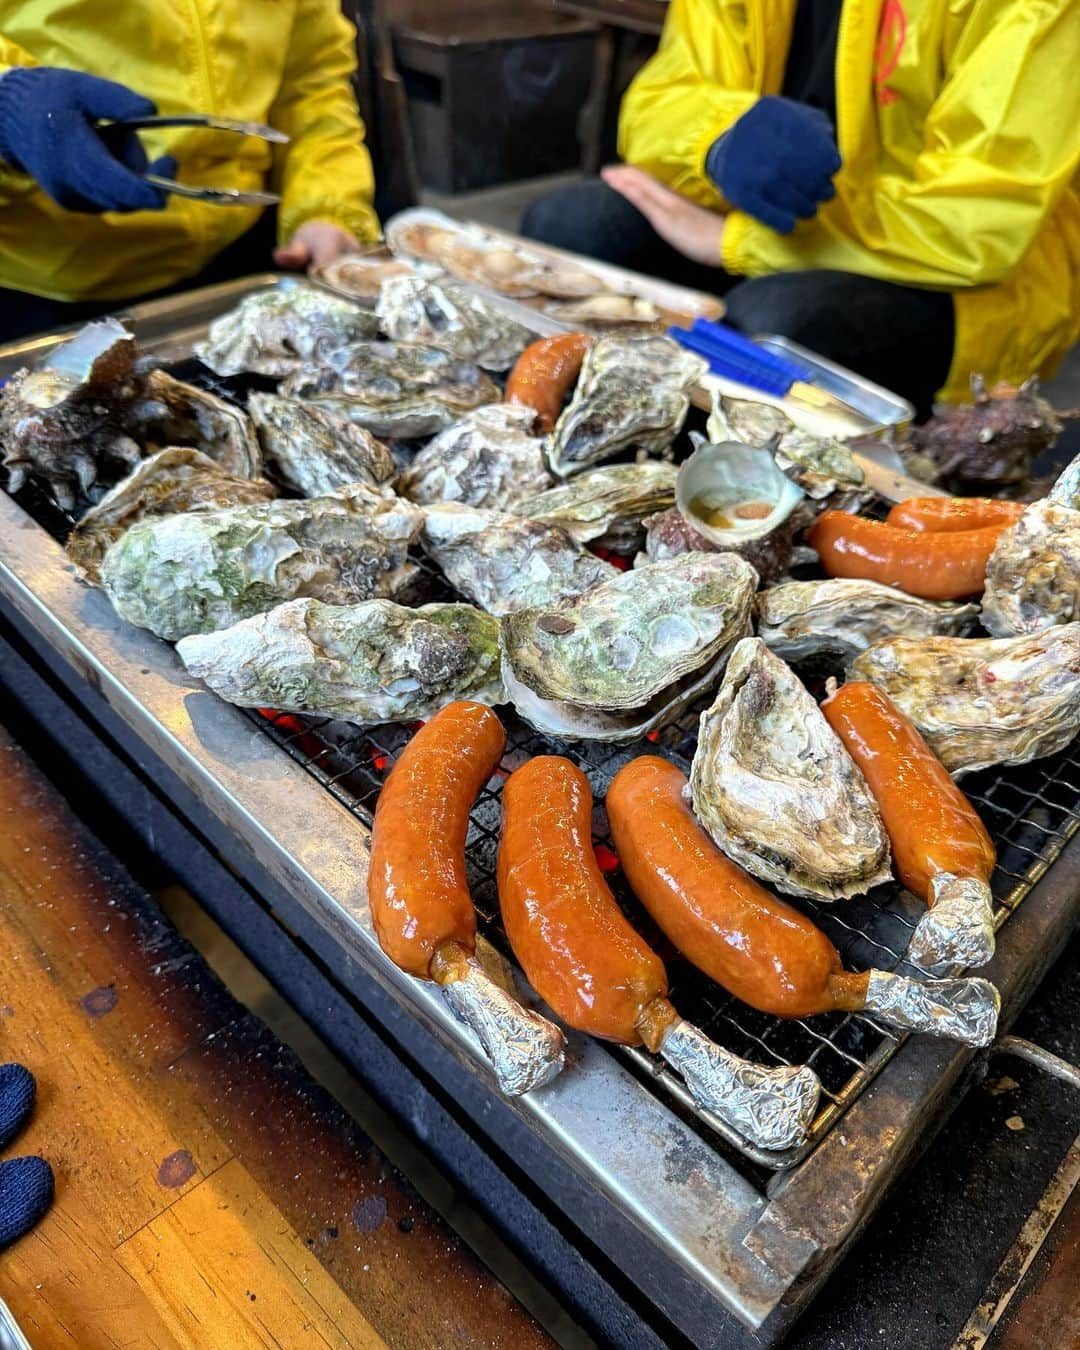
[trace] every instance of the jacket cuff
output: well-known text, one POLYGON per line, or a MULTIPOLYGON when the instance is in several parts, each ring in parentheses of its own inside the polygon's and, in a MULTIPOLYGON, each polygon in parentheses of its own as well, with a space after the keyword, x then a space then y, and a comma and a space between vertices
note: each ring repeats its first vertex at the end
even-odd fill
POLYGON ((360 243, 374 243, 382 238, 381 226, 373 208, 365 202, 344 203, 339 200, 324 200, 305 203, 279 211, 278 222, 278 241, 281 246, 286 245, 300 227, 311 221, 320 221, 335 225, 352 233, 360 243))
POLYGON ((726 217, 721 239, 721 262, 725 271, 735 275, 750 275, 754 270, 750 262, 747 246, 748 236, 755 222, 749 215, 740 211, 732 211, 726 217))

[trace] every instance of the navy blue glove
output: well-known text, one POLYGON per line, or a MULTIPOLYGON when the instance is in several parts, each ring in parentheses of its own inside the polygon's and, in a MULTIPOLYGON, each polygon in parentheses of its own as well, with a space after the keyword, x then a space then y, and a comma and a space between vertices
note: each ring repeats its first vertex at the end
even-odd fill
MULTIPOLYGON (((30 175, 57 204, 71 211, 90 212, 162 209, 167 196, 138 176, 147 170, 147 157, 135 132, 116 133, 107 144, 93 124, 98 118, 123 119, 148 116, 156 112, 153 103, 117 83, 63 68, 15 68, 0 78, 0 157, 13 167, 30 175)), ((176 160, 166 155, 148 167, 165 178, 175 176, 176 160)))
MULTIPOLYGON (((52 1170, 48 1163, 40 1157, 28 1156, 0 1163, 0 1248, 6 1247, 32 1228, 44 1214, 53 1197, 54 1181, 52 1170)), ((0 1065, 0 1149, 6 1146, 24 1126, 32 1110, 36 1087, 33 1076, 23 1066, 11 1063, 0 1065)))
POLYGON ((730 204, 784 235, 793 232, 797 218, 809 219, 816 215, 819 204, 836 195, 831 179, 842 165, 829 119, 821 111, 782 97, 764 96, 713 143, 706 158, 706 171, 730 204))

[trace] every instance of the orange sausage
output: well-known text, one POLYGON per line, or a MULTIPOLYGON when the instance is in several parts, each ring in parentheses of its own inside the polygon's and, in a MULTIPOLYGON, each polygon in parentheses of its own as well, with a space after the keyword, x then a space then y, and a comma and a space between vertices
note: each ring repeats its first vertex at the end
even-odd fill
POLYGON ((957 532, 935 533, 900 528, 843 512, 831 510, 823 512, 807 535, 807 540, 817 553, 828 576, 873 580, 899 589, 911 595, 934 600, 956 600, 980 594, 984 590, 986 565, 1005 524, 957 532))
POLYGON ((988 882, 997 858, 994 846, 979 816, 914 726, 883 692, 867 682, 848 682, 821 705, 825 717, 863 773, 879 807, 890 840, 897 873, 907 890, 929 902, 933 877, 942 872, 988 882))
POLYGON ((892 506, 886 520, 887 525, 924 532, 947 533, 979 529, 990 526, 1013 525, 1025 509, 1025 503, 989 498, 967 498, 927 497, 909 499, 892 506))
POLYGON ((607 814, 623 870, 634 891, 663 932, 694 965, 750 1006, 781 1017, 798 1017, 838 1009, 857 1009, 864 1005, 868 976, 842 971, 839 953, 823 932, 795 908, 775 898, 721 852, 698 823, 682 794, 688 780, 678 768, 657 756, 642 756, 627 763, 613 778, 606 800, 607 814))
POLYGON ((665 1000, 668 987, 664 965, 624 918, 596 863, 591 838, 592 795, 585 775, 566 758, 546 756, 534 758, 510 775, 503 790, 503 824, 498 859, 498 890, 503 923, 512 947, 531 985, 567 1024, 590 1034, 634 1046, 645 1040, 654 1050, 660 1039, 640 1024, 654 999, 665 1000))
POLYGON ((375 929, 383 951, 402 969, 419 978, 431 978, 432 959, 442 944, 454 941, 470 955, 475 947, 476 917, 466 878, 465 844, 471 807, 482 786, 495 771, 505 747, 505 732, 495 712, 476 703, 459 700, 442 709, 411 740, 395 764, 380 794, 374 820, 368 894, 375 929))
POLYGON ((538 340, 525 348, 514 366, 505 389, 505 401, 524 404, 536 410, 538 432, 545 434, 551 431, 560 414, 565 396, 578 377, 584 357, 593 340, 588 333, 566 333, 538 340))

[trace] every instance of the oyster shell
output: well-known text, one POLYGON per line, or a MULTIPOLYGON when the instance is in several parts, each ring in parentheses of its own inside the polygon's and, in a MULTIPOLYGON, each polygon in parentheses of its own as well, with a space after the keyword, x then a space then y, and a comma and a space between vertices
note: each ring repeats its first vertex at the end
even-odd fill
POLYGON ((311 597, 342 605, 374 598, 394 598, 411 581, 413 569, 406 561, 408 548, 418 533, 422 515, 411 503, 380 494, 363 484, 352 484, 336 495, 307 500, 281 500, 144 521, 131 527, 106 553, 101 568, 102 585, 121 617, 172 641, 191 634, 214 631, 296 597, 311 597))
POLYGON ((144 381, 139 398, 132 407, 130 417, 137 434, 144 443, 157 446, 193 445, 234 476, 256 479, 262 476, 261 450, 253 426, 245 413, 234 405, 204 390, 178 380, 161 370, 151 370, 144 381))
POLYGON ((445 502, 425 509, 421 545, 459 591, 490 614, 502 615, 531 606, 554 604, 615 576, 617 569, 587 551, 560 528, 520 517, 445 502))
POLYGON ((630 295, 611 293, 596 293, 585 298, 549 306, 547 312, 553 317, 562 322, 595 326, 634 324, 653 324, 660 320, 661 314, 657 306, 650 301, 630 295))
POLYGON ((674 503, 676 472, 674 465, 657 461, 642 462, 598 467, 520 502, 516 510, 522 515, 560 526, 580 543, 596 540, 605 547, 622 552, 631 552, 643 537, 643 521, 647 516, 674 503))
POLYGON ((287 375, 306 363, 319 362, 333 350, 352 342, 376 336, 379 325, 369 310, 319 288, 291 284, 247 295, 236 307, 212 323, 206 339, 193 349, 205 365, 221 376, 255 373, 278 378, 287 375))
POLYGON ((475 409, 429 442, 416 455, 397 485, 402 495, 422 504, 451 501, 470 506, 509 510, 524 497, 540 492, 552 482, 544 457, 545 439, 534 435, 535 410, 522 405, 497 403, 475 409))
POLYGON ((643 452, 660 453, 667 450, 683 425, 689 405, 690 388, 707 370, 707 363, 669 338, 657 335, 633 336, 615 335, 599 338, 587 352, 573 397, 557 421, 549 451, 549 465, 558 478, 566 478, 633 445, 643 452))
POLYGON ((913 637, 962 634, 976 624, 978 605, 923 600, 873 581, 835 579, 822 581, 790 581, 762 592, 756 602, 758 635, 774 653, 786 661, 796 663, 823 659, 846 667, 859 654, 879 642, 898 635, 913 637))
POLYGON ((1080 730, 1080 621, 1030 634, 1001 639, 948 638, 892 639, 865 651, 851 666, 851 678, 870 680, 883 690, 917 726, 931 747, 954 776, 998 764, 1019 764, 1063 750, 1080 730))
POLYGON ((690 794, 695 812, 718 845, 750 873, 788 893, 830 900, 858 895, 889 878, 889 844, 877 807, 862 775, 814 701, 790 668, 758 638, 746 638, 735 647, 714 705, 701 715, 698 747, 691 767, 690 794))
POLYGON ((508 694, 524 718, 541 730, 568 737, 614 741, 634 739, 672 720, 687 703, 715 683, 734 644, 748 633, 757 575, 749 564, 732 554, 692 554, 622 574, 562 603, 515 612, 502 620, 503 674, 508 694))
POLYGON ((286 602, 215 633, 185 637, 176 648, 187 669, 228 702, 242 706, 267 706, 284 711, 313 713, 363 725, 428 718, 453 699, 464 698, 490 704, 502 699, 497 620, 465 604, 432 604, 412 610, 379 598, 344 607, 306 598, 286 602))
POLYGON ((646 518, 643 522, 646 530, 645 551, 635 561, 634 567, 675 557, 688 552, 732 552, 745 559, 756 569, 763 584, 768 584, 785 575, 791 562, 794 536, 803 523, 801 517, 793 516, 767 536, 741 542, 723 549, 697 530, 675 506, 668 510, 646 518))
POLYGON ((508 368, 532 340, 532 334, 479 296, 464 287, 445 280, 437 282, 415 275, 387 279, 381 288, 376 310, 382 329, 394 341, 429 343, 443 348, 462 360, 472 361, 486 369, 498 371, 508 368))
POLYGON ((347 484, 360 481, 378 488, 388 484, 395 474, 394 460, 388 449, 365 429, 306 401, 253 391, 248 400, 248 411, 257 431, 267 461, 285 483, 305 496, 315 497, 331 493, 347 484))
POLYGON ((132 472, 84 514, 68 538, 65 551, 87 581, 99 585, 99 568, 105 552, 127 529, 140 520, 179 513, 241 505, 272 499, 276 494, 272 485, 263 480, 253 480, 228 474, 218 463, 191 447, 168 447, 139 462, 132 472))
POLYGON ((861 487, 865 477, 846 443, 832 436, 814 434, 798 427, 784 411, 772 404, 731 397, 714 390, 712 411, 707 428, 709 440, 714 443, 732 440, 755 447, 771 449, 778 467, 803 489, 812 500, 820 501, 836 492, 861 487))
POLYGON ((439 347, 393 342, 361 342, 334 352, 323 366, 305 366, 286 379, 278 392, 287 397, 299 397, 368 429, 375 436, 408 438, 435 435, 476 407, 499 400, 499 389, 477 366, 457 359, 439 347))
POLYGON ((42 480, 62 509, 74 510, 78 496, 88 494, 105 469, 135 465, 142 453, 129 431, 126 414, 140 386, 134 372, 135 348, 133 336, 114 319, 88 324, 68 341, 54 348, 35 369, 22 368, 9 379, 0 399, 0 439, 10 492, 17 492, 31 476, 42 480))

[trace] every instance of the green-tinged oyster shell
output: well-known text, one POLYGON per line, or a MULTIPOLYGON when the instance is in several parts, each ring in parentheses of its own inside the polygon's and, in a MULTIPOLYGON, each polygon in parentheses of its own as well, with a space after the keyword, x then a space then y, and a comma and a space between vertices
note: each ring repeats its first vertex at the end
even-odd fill
POLYGON ((1063 750, 1080 731, 1080 621, 1044 629, 1036 634, 999 639, 933 637, 920 639, 895 638, 869 649, 852 664, 851 678, 869 680, 883 690, 917 726, 933 750, 954 776, 998 764, 1019 764, 1063 750))
POLYGON ((315 497, 331 493, 352 482, 363 482, 375 487, 386 485, 394 477, 395 465, 389 450, 369 432, 339 416, 305 401, 272 394, 254 392, 249 396, 248 411, 256 428, 267 462, 286 484, 307 497, 315 497))
POLYGON ((180 513, 243 505, 272 499, 276 494, 272 485, 263 480, 253 480, 229 474, 212 459, 190 447, 168 447, 139 462, 129 476, 113 487, 99 503, 84 514, 65 543, 67 554, 87 581, 98 585, 101 561, 107 549, 131 526, 141 520, 180 513))
POLYGON ((521 499, 544 489, 552 480, 544 460, 545 440, 532 434, 535 415, 533 409, 517 404, 494 403, 475 409, 422 447, 400 478, 398 489, 403 495, 419 503, 456 502, 464 505, 503 510, 513 509, 521 499))
POLYGON ((698 745, 691 768, 690 790, 694 811, 718 845, 751 874, 785 892, 828 900, 857 896, 889 878, 889 845, 876 804, 862 775, 815 702, 794 673, 757 638, 745 638, 732 652, 717 699, 701 717, 698 745))
POLYGON ((656 335, 637 336, 613 335, 599 338, 587 352, 573 398, 559 418, 550 441, 549 464, 554 474, 563 479, 630 447, 657 454, 667 450, 683 425, 689 406, 690 389, 707 370, 707 363, 669 338, 656 335))
POLYGON ((195 354, 214 372, 225 377, 248 372, 283 378, 306 362, 319 362, 332 351, 348 343, 376 336, 379 324, 372 314, 351 301, 303 284, 279 287, 246 296, 236 307, 212 323, 206 339, 194 347, 195 354))
POLYGON ((386 336, 395 341, 430 343, 445 349, 460 359, 471 361, 488 370, 500 371, 508 368, 533 339, 531 333, 480 296, 461 285, 443 278, 437 282, 415 274, 389 277, 382 284, 375 311, 386 336))
POLYGON ((435 435, 473 408, 499 400, 499 388, 475 365, 458 359, 440 348, 417 343, 359 342, 332 353, 323 364, 303 366, 283 382, 279 392, 286 397, 300 397, 362 426, 377 436, 405 438, 435 435))
POLYGON ((310 597, 345 605, 372 598, 393 598, 409 584, 414 569, 406 562, 407 552, 420 527, 420 513, 414 505, 355 483, 336 495, 303 501, 282 500, 145 521, 133 526, 107 551, 101 567, 102 585, 120 616, 169 640, 219 629, 296 597, 310 597))
POLYGON ((536 496, 527 497, 517 508, 520 514, 560 526, 581 543, 597 540, 604 546, 623 552, 631 552, 644 537, 644 518, 674 505, 677 470, 672 464, 656 461, 643 461, 638 463, 610 465, 589 470, 536 496))
POLYGON ((204 680, 215 693, 238 706, 268 706, 282 711, 314 713, 363 725, 428 718, 453 699, 465 698, 489 704, 501 699, 497 620, 466 604, 431 604, 413 610, 379 598, 344 607, 307 598, 290 601, 214 633, 187 637, 178 642, 177 651, 190 673, 204 680))
POLYGON ((426 508, 421 536, 422 548, 437 563, 457 590, 491 614, 501 615, 530 606, 553 603, 579 593, 616 575, 616 569, 578 545, 567 533, 557 527, 511 515, 447 503, 426 508))
POLYGON ((974 626, 978 616, 978 605, 924 600, 873 581, 842 579, 819 581, 790 581, 763 591, 756 600, 758 634, 773 652, 788 662, 826 661, 844 667, 869 647, 894 636, 959 635, 974 626))

